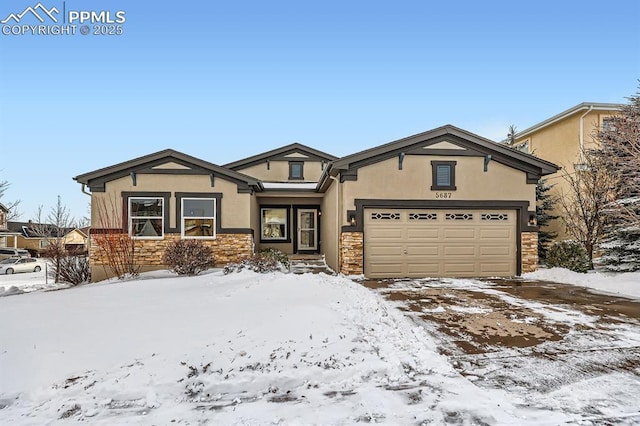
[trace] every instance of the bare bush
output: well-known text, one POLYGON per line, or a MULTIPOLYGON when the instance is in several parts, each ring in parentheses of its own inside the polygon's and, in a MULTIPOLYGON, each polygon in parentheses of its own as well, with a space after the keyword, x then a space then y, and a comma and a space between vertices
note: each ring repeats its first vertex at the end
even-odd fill
POLYGON ((163 260, 165 264, 171 267, 173 271, 180 275, 196 275, 214 266, 215 261, 211 249, 199 240, 188 239, 186 240, 177 240, 170 243, 167 247, 165 251, 163 260))
POLYGON ((89 258, 85 256, 79 256, 69 255, 62 258, 59 264, 59 270, 56 271, 59 275, 62 282, 68 283, 74 286, 84 283, 89 282, 90 278, 89 258))
POLYGON ((232 263, 225 266, 224 270, 224 274, 228 274, 234 272, 239 272, 245 269, 260 273, 277 272, 288 272, 289 262, 286 254, 276 249, 266 249, 258 253, 255 254, 251 257, 246 259, 239 263, 232 263))
POLYGON ((112 273, 120 279, 129 276, 136 276, 139 274, 140 266, 135 264, 136 241, 129 235, 127 230, 123 228, 123 224, 113 199, 110 197, 108 202, 102 199, 95 199, 94 206, 98 220, 98 229, 92 229, 91 238, 91 243, 96 249, 96 257, 102 258, 110 269, 112 273))

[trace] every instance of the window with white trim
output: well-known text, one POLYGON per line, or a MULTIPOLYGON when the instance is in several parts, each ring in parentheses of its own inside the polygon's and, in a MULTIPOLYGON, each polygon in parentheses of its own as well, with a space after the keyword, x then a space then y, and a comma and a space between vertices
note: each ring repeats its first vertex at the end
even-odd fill
POLYGON ((189 238, 213 239, 216 235, 216 219, 215 215, 216 209, 216 202, 215 198, 181 198, 182 224, 182 237, 189 238))
POLYGON ((261 240, 287 240, 288 218, 288 208, 261 208, 261 240))
POLYGON ((162 238, 164 230, 164 199, 161 197, 129 197, 129 233, 132 237, 139 238, 162 238))

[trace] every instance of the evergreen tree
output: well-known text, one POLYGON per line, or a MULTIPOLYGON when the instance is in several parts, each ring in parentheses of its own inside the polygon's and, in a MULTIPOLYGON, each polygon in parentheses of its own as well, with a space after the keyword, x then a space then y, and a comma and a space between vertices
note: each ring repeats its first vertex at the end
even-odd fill
POLYGON ((604 123, 597 136, 601 146, 601 158, 616 181, 611 194, 612 201, 605 213, 608 216, 605 241, 599 246, 603 252, 601 260, 610 271, 640 271, 640 91, 636 95, 629 97, 629 103, 623 106, 620 114, 612 117, 604 123))
POLYGON ((510 146, 514 146, 516 140, 515 136, 517 132, 517 127, 513 124, 509 126, 508 131, 506 142, 506 144, 510 146))
POLYGON ((548 193, 554 185, 548 183, 548 179, 544 178, 538 181, 536 188, 536 197, 537 201, 536 210, 537 224, 539 228, 538 235, 538 251, 540 263, 546 259, 546 257, 548 248, 550 243, 557 237, 557 233, 545 229, 551 221, 560 217, 551 213, 559 197, 548 193))

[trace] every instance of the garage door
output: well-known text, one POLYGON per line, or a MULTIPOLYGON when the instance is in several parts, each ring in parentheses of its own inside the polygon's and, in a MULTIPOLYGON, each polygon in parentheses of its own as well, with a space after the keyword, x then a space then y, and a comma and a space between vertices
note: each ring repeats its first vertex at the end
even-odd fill
POLYGON ((364 237, 365 276, 373 278, 414 277, 438 277, 445 276, 456 277, 511 276, 516 275, 516 262, 517 258, 516 241, 517 220, 516 211, 472 210, 365 209, 364 237))

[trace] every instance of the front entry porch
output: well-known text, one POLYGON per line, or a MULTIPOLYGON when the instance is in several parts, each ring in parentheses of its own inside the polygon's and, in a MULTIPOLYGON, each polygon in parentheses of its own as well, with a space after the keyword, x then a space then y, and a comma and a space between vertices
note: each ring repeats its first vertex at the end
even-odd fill
POLYGON ((289 255, 296 254, 321 254, 320 229, 320 222, 321 214, 319 205, 305 204, 294 204, 284 205, 283 204, 260 204, 260 235, 258 249, 275 248, 289 255))

